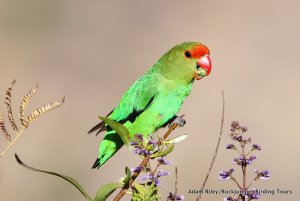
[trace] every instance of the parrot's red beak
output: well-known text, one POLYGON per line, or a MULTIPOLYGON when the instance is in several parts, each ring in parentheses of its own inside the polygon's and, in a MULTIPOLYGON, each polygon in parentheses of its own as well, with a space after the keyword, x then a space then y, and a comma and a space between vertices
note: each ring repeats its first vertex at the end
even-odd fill
POLYGON ((205 55, 203 56, 198 59, 197 60, 197 69, 195 73, 194 74, 194 78, 198 80, 199 80, 204 77, 209 75, 211 71, 211 61, 209 55, 205 55))

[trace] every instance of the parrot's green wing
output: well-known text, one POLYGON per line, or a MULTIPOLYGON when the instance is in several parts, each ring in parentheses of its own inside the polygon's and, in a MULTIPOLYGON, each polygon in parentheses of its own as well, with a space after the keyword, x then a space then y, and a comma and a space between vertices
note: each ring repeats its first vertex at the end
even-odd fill
MULTIPOLYGON (((146 74, 136 81, 127 91, 123 96, 117 107, 110 112, 110 113, 106 116, 115 121, 123 124, 128 121, 132 123, 136 118, 150 106, 153 102, 157 94, 158 94, 155 82, 157 81, 157 76, 153 76, 146 74), (156 77, 156 78, 152 79, 150 77, 156 77)), ((97 130, 96 136, 103 131, 109 130, 106 124, 102 121, 91 129, 88 133, 91 133, 97 130)))
MULTIPOLYGON (((111 119, 124 125, 133 123, 137 117, 147 110, 151 105, 154 101, 158 93, 156 87, 152 84, 154 80, 151 77, 151 75, 145 75, 135 82, 128 90, 124 95, 121 100, 118 106, 109 114, 107 116, 111 119)), ((120 149, 124 145, 119 135, 103 122, 101 122, 91 129, 88 133, 98 130, 98 133, 102 131, 106 131, 104 138, 101 143, 99 151, 99 155, 92 168, 98 168, 102 165, 120 149)))
POLYGON ((158 92, 157 91, 156 85, 154 84, 154 80, 151 78, 155 77, 150 75, 145 75, 135 82, 128 90, 124 95, 121 100, 119 104, 108 117, 112 119, 123 124, 127 122, 127 121, 134 122, 134 120, 152 104, 158 92))

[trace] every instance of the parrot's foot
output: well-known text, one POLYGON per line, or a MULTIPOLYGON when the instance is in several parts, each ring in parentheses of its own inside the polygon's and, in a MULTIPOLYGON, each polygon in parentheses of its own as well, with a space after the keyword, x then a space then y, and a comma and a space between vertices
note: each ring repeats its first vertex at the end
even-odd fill
POLYGON ((178 127, 182 127, 186 124, 186 120, 182 118, 184 117, 182 116, 178 117, 176 117, 174 121, 170 124, 169 123, 169 127, 170 127, 175 124, 176 125, 180 126, 178 127))

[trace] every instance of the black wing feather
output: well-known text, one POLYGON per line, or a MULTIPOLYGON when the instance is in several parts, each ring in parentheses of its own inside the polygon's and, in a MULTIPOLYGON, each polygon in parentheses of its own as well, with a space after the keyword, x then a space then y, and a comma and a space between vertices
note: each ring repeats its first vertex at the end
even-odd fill
MULTIPOLYGON (((89 133, 87 134, 90 134, 95 131, 98 130, 96 134, 96 136, 101 132, 107 130, 106 125, 105 127, 105 123, 106 122, 102 121, 99 123, 87 132, 89 133)), ((107 114, 106 117, 107 117, 115 110, 113 110, 107 114)))
MULTIPOLYGON (((131 123, 134 122, 137 117, 147 109, 148 109, 150 105, 151 105, 155 98, 155 94, 154 96, 150 98, 149 102, 147 104, 144 109, 140 110, 133 109, 133 111, 125 118, 118 121, 118 123, 124 124, 125 122, 130 121, 131 123)), ((98 130, 96 134, 96 136, 103 131, 109 130, 110 129, 107 125, 106 126, 104 121, 102 121, 87 132, 90 134, 95 131, 98 130)), ((113 111, 113 110, 107 115, 108 117, 113 111)))

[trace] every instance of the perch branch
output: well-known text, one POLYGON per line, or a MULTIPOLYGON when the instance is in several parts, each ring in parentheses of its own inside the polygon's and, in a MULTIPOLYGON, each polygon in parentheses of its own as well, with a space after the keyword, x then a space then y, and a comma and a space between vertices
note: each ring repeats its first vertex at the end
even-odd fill
MULTIPOLYGON (((137 177, 138 177, 142 170, 138 170, 140 171, 137 171, 132 175, 128 185, 124 185, 123 188, 122 188, 114 199, 114 201, 119 201, 126 193, 129 188, 133 183, 137 177)), ((163 139, 163 140, 167 139, 167 138, 171 133, 174 129, 176 129, 178 125, 176 124, 172 124, 169 128, 167 132, 164 134, 163 139)), ((149 157, 145 157, 142 162, 141 162, 139 166, 141 167, 145 167, 148 163, 150 159, 149 157)), ((158 141, 158 146, 162 145, 161 144, 161 141, 158 141)), ((183 116, 184 115, 180 116, 183 117, 183 116)))

